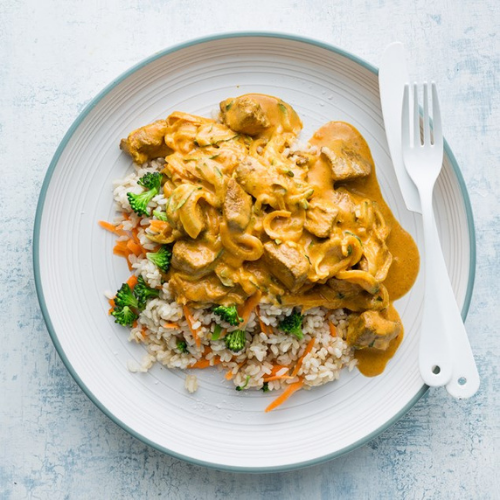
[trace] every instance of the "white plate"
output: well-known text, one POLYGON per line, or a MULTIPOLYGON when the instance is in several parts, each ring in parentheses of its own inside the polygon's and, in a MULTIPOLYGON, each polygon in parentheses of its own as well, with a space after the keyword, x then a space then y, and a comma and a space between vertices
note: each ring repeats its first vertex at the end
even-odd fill
MULTIPOLYGON (((222 99, 254 91, 278 96, 293 105, 305 124, 303 139, 329 120, 345 120, 359 129, 371 148, 384 196, 398 219, 422 247, 420 219, 405 208, 390 161, 381 114, 376 69, 357 58, 331 46, 291 36, 253 33, 221 36, 190 42, 153 56, 114 81, 89 104, 66 134, 49 168, 39 200, 34 237, 34 265, 39 300, 52 339, 67 368, 91 400, 113 420, 136 437, 158 449, 191 462, 228 470, 255 471, 287 470, 324 461, 361 446, 402 416, 426 390, 417 370, 418 337, 423 291, 420 278, 410 293, 396 304, 407 330, 403 344, 383 375, 370 380, 357 372, 343 373, 339 382, 295 394, 285 405, 268 414, 263 411, 277 393, 239 392, 216 370, 197 371, 200 388, 193 396, 184 391, 184 373, 156 366, 147 374, 131 374, 127 369, 128 360, 141 361, 145 348, 127 341, 129 331, 113 323, 103 291, 117 289, 129 275, 124 259, 112 256, 114 237, 97 226, 98 219, 113 220, 112 180, 123 177, 132 168, 130 158, 119 151, 119 141, 133 129, 178 110, 209 116, 222 99)), ((456 162, 447 146, 444 167, 435 194, 436 212, 445 255, 458 301, 466 315, 472 289, 475 260, 474 231, 468 196, 456 162)))

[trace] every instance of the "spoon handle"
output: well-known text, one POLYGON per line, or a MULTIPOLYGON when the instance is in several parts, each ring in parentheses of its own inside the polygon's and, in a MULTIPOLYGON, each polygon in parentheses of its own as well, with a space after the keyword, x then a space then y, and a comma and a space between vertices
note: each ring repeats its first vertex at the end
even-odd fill
POLYGON ((469 398, 475 394, 478 390, 480 385, 480 378, 466 331, 462 323, 452 319, 449 325, 452 338, 452 352, 453 366, 452 377, 446 388, 450 395, 458 399, 464 399, 469 398))

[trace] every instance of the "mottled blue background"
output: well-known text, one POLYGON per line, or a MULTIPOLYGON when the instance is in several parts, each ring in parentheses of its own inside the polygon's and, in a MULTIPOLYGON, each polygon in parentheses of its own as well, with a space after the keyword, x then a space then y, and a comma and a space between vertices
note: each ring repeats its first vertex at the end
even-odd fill
POLYGON ((265 499, 395 498, 500 499, 499 311, 499 156, 500 5, 498 1, 380 0, 353 1, 221 0, 214 2, 198 0, 50 0, 0 1, 0 239, 2 252, 0 325, 0 498, 74 498, 265 499), (133 64, 160 49, 202 35, 235 30, 275 30, 315 37, 346 49, 377 65, 384 47, 396 39, 406 43, 412 77, 438 81, 446 136, 461 166, 472 200, 477 230, 478 260, 476 286, 467 325, 482 379, 481 391, 471 401, 454 402, 444 390, 431 390, 405 417, 367 446, 337 460, 301 471, 266 475, 248 475, 219 472, 195 466, 168 457, 140 443, 105 417, 84 395, 66 371, 49 338, 37 302, 32 273, 32 232, 36 201, 48 164, 64 133, 87 102, 112 79, 133 64))

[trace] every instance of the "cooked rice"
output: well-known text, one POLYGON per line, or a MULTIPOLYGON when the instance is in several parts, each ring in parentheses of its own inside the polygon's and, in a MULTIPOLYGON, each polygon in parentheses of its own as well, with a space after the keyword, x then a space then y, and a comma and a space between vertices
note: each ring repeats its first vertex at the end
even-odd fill
MULTIPOLYGON (((229 331, 239 329, 224 322, 207 307, 191 310, 194 321, 193 328, 197 329, 201 344, 198 349, 181 306, 175 302, 168 283, 163 283, 159 269, 143 255, 136 257, 132 254, 129 258, 135 274, 142 277, 150 287, 161 289, 159 298, 150 300, 140 315, 136 327, 131 329, 129 340, 144 344, 148 353, 139 366, 134 361, 127 364, 131 372, 146 372, 156 361, 169 368, 187 369, 202 358, 207 359, 221 371, 231 372, 234 385, 247 388, 262 389, 264 382, 264 377, 268 376, 275 365, 293 367, 303 354, 311 338, 316 338, 312 351, 303 359, 302 365, 294 378, 270 381, 268 385, 270 390, 278 390, 302 379, 306 389, 324 384, 338 379, 343 368, 351 371, 356 364, 352 349, 345 341, 347 326, 347 314, 341 309, 332 311, 319 307, 305 311, 303 325, 304 340, 299 341, 295 337, 279 332, 278 324, 293 311, 292 307, 278 307, 272 304, 260 303, 260 320, 274 331, 269 336, 262 332, 255 312, 251 313, 246 329, 247 335, 247 344, 244 350, 236 354, 227 349, 223 339, 214 341, 210 340, 216 324, 229 331), (176 344, 178 340, 186 340, 189 353, 180 353, 176 344), (335 325, 337 333, 335 337, 331 335, 328 320, 335 325), (165 323, 176 323, 180 328, 166 328, 165 323), (206 356, 202 355, 208 345, 212 351, 206 356)), ((127 213, 128 219, 119 216, 113 221, 129 231, 136 227, 141 245, 147 250, 154 250, 155 246, 146 236, 146 229, 151 219, 139 217, 131 211, 126 192, 140 193, 142 189, 136 182, 147 172, 161 171, 164 164, 163 159, 157 159, 138 168, 124 179, 114 182, 114 196, 118 210, 127 213)), ((188 374, 185 381, 185 389, 191 393, 197 391, 198 381, 196 375, 188 374)), ((148 205, 152 210, 164 205, 168 201, 159 193, 148 205)), ((106 297, 112 298, 113 294, 106 292, 106 297)), ((296 149, 290 149, 290 154, 296 153, 296 149)), ((127 240, 127 236, 117 238, 127 240)))
POLYGON ((186 376, 185 383, 185 387, 188 392, 192 393, 196 392, 196 391, 198 387, 198 381, 196 375, 191 375, 191 374, 186 376))

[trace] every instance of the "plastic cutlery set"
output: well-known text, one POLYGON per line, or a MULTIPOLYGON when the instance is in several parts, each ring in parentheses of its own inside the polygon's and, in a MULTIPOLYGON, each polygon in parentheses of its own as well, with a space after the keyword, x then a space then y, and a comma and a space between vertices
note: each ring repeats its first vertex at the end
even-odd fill
POLYGON ((421 116, 418 100, 418 84, 410 86, 403 45, 397 42, 388 46, 383 56, 379 72, 379 83, 382 108, 388 143, 396 174, 407 209, 422 214, 424 234, 424 253, 423 258, 425 278, 424 309, 421 330, 419 357, 420 372, 425 383, 430 386, 444 386, 453 397, 461 399, 473 396, 479 388, 479 376, 467 335, 446 268, 435 221, 432 202, 434 186, 442 167, 443 157, 443 138, 438 98, 435 83, 431 84, 432 106, 429 105, 429 85, 423 84, 423 116, 421 116), (432 108, 432 120, 430 114, 432 108))

